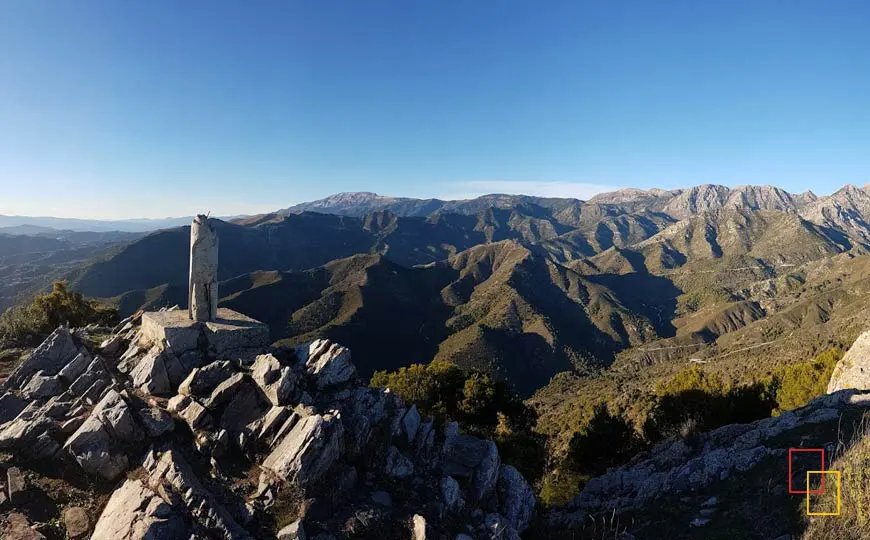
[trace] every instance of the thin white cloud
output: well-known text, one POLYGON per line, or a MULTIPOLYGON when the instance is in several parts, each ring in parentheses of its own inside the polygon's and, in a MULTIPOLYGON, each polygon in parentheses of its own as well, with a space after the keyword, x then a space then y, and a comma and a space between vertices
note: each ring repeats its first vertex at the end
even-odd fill
POLYGON ((473 181, 457 185, 457 191, 441 198, 448 199, 466 199, 494 193, 505 194, 518 194, 545 197, 574 198, 586 200, 597 194, 614 191, 620 188, 619 186, 576 182, 556 181, 473 181))

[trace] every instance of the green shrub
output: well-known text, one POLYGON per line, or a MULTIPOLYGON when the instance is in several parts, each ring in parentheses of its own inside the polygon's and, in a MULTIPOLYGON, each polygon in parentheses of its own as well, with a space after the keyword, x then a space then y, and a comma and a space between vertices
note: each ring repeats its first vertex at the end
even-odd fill
POLYGON ((571 501, 580 491, 582 485, 586 477, 568 467, 562 467, 548 472, 541 482, 541 487, 539 493, 539 497, 542 503, 548 506, 552 506, 563 505, 571 501))
POLYGON ((694 364, 677 373, 677 374, 665 383, 659 383, 656 388, 657 396, 674 395, 687 391, 699 391, 708 394, 721 394, 727 392, 729 386, 724 382, 715 374, 708 374, 694 364))
POLYGON ((37 295, 29 305, 10 308, 0 316, 0 348, 33 346, 39 343, 61 324, 67 324, 72 327, 82 327, 93 323, 112 324, 117 320, 117 310, 111 307, 102 305, 92 300, 84 298, 81 293, 70 291, 65 281, 55 281, 50 292, 37 295))
POLYGON ((392 372, 380 371, 374 373, 369 384, 373 386, 389 388, 407 403, 416 405, 422 415, 431 415, 442 422, 456 420, 470 433, 495 440, 504 461, 514 465, 528 478, 533 479, 540 476, 545 456, 544 437, 534 432, 537 421, 536 413, 515 396, 502 381, 495 381, 487 374, 475 371, 464 371, 450 362, 436 361, 427 365, 415 364, 392 372))
POLYGON ((778 387, 776 391, 777 408, 774 414, 795 409, 805 405, 814 398, 826 393, 833 369, 843 355, 842 349, 832 348, 818 355, 814 360, 793 365, 786 367, 778 378, 778 387))
POLYGON ((572 469, 581 473, 596 475, 604 473, 607 468, 622 464, 628 461, 632 456, 643 448, 644 444, 631 423, 619 415, 611 414, 606 405, 599 405, 595 410, 591 419, 581 431, 574 434, 569 444, 568 459, 572 469))
POLYGON ((658 385, 655 404, 644 422, 644 435, 650 442, 672 437, 686 437, 691 433, 711 430, 726 424, 745 423, 770 416, 776 405, 769 383, 761 382, 748 385, 732 387, 715 375, 707 374, 696 366, 690 366, 679 373, 666 383, 658 385), (687 425, 692 425, 692 430, 686 429, 687 425))

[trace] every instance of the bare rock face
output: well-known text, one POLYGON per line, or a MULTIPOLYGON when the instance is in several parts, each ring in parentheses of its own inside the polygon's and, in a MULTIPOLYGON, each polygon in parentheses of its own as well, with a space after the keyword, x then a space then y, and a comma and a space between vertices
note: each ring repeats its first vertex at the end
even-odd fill
POLYGON ((525 532, 534 514, 536 500, 533 491, 521 473, 514 467, 510 465, 502 465, 497 486, 500 512, 506 519, 511 527, 519 533, 525 532))
POLYGON ((38 347, 15 370, 0 386, 0 392, 15 388, 19 388, 36 372, 41 371, 46 376, 56 374, 77 354, 78 350, 69 331, 65 327, 60 327, 53 333, 38 347))
POLYGON ((137 540, 149 538, 185 538, 187 528, 182 518, 172 507, 140 480, 126 480, 111 496, 96 524, 91 540, 137 540))
POLYGON ((129 460, 123 448, 124 444, 143 440, 143 433, 134 419, 130 408, 117 392, 111 391, 97 405, 90 415, 65 443, 64 447, 87 473, 103 476, 108 480, 114 480, 128 468, 129 460))
POLYGON ((46 375, 44 371, 40 370, 32 376, 27 384, 22 390, 22 394, 26 397, 32 399, 48 398, 61 392, 62 386, 58 376, 54 375, 46 375))
POLYGON ((211 492, 204 487, 188 463, 181 457, 179 452, 171 449, 162 452, 150 451, 142 465, 149 474, 149 485, 155 486, 156 491, 166 498, 175 502, 174 507, 183 507, 203 531, 213 531, 222 538, 241 539, 250 538, 249 534, 233 519, 229 513, 218 501, 211 492))
POLYGON ((207 365, 201 368, 194 369, 180 385, 178 389, 179 394, 194 396, 206 396, 223 381, 228 378, 233 374, 233 370, 229 362, 223 361, 219 361, 207 365))
MULTIPOLYGON (((441 434, 432 418, 422 419, 415 406, 406 404, 389 390, 367 387, 358 380, 348 349, 324 339, 297 348, 296 358, 276 348, 264 353, 264 326, 237 313, 233 322, 183 323, 185 312, 169 309, 132 318, 117 327, 101 348, 83 340, 81 333, 60 328, 28 357, 0 393, 0 448, 10 454, 48 462, 50 466, 76 466, 89 475, 119 484, 101 511, 88 516, 85 501, 50 518, 66 525, 67 537, 106 540, 181 538, 324 538, 340 529, 359 537, 449 537, 458 524, 468 531, 487 531, 486 516, 495 515, 499 534, 522 530, 531 518, 527 484, 515 469, 502 465, 494 443, 464 434, 452 423, 441 434), (298 498, 300 519, 278 531, 262 529, 273 525, 277 509, 298 498), (256 350, 249 363, 240 357, 256 350), (403 494, 393 500, 387 492, 403 494)), ((9 464, 2 498, 17 498, 26 462, 9 464)), ((37 531, 19 520, 3 531, 4 538, 41 538, 37 531)))
POLYGON ((164 360, 164 358, 159 348, 154 347, 139 362, 130 373, 132 380, 134 386, 144 392, 155 395, 165 395, 170 393, 171 389, 169 377, 164 360))
POLYGON ((308 355, 305 361, 309 373, 314 376, 318 389, 344 384, 356 376, 356 368, 351 362, 350 350, 337 344, 324 340, 317 340, 308 347, 308 355))
POLYGON ((297 520, 281 529, 277 536, 278 540, 306 540, 307 537, 301 520, 297 520))
POLYGON ((464 505, 461 488, 458 482, 452 476, 445 476, 440 483, 440 487, 443 501, 448 509, 455 509, 460 508, 464 505))
POLYGON ((263 467, 270 470, 279 476, 303 486, 318 480, 338 458, 343 450, 343 429, 339 418, 332 414, 321 415, 317 414, 299 420, 281 442, 263 462, 263 467))
POLYGON ((387 475, 398 478, 404 478, 414 474, 414 466, 413 462, 401 453, 395 446, 391 446, 389 449, 386 460, 385 471, 387 475))
POLYGON ((870 332, 863 332, 855 341, 844 356, 836 365, 827 389, 828 394, 845 389, 851 389, 866 390, 870 389, 870 332))
POLYGON ((283 366, 273 354, 266 354, 257 356, 252 367, 252 377, 272 403, 274 406, 286 405, 296 389, 296 373, 288 366, 283 366))

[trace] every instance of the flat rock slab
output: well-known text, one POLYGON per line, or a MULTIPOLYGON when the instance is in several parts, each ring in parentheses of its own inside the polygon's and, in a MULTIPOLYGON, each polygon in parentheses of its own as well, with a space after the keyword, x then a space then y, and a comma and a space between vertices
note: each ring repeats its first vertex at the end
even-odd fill
POLYGON ((187 311, 180 310, 144 313, 142 317, 141 336, 137 346, 145 348, 160 344, 164 341, 169 342, 170 350, 176 355, 199 348, 200 337, 204 336, 210 354, 219 356, 235 349, 259 348, 268 346, 271 341, 268 327, 263 323, 227 308, 218 308, 216 321, 201 323, 190 320, 187 311))

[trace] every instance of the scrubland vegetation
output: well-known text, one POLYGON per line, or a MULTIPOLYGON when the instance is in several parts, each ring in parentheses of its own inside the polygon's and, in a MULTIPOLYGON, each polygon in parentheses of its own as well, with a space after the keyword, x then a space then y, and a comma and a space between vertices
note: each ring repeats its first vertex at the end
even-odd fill
POLYGON ((617 406, 617 399, 605 399, 578 413, 582 420, 569 436, 567 449, 556 448, 543 434, 533 410, 513 396, 506 385, 480 372, 466 372, 447 362, 437 362, 427 365, 416 364, 393 372, 375 372, 371 385, 389 387, 407 402, 416 404, 423 414, 432 414, 440 421, 459 420, 469 431, 498 440, 504 459, 514 464, 536 483, 541 500, 546 504, 564 504, 576 495, 588 479, 604 473, 608 468, 623 465, 638 453, 665 439, 679 436, 691 444, 696 434, 729 424, 750 422, 800 407, 824 393, 835 364, 842 356, 841 349, 828 349, 810 361, 793 364, 738 384, 694 364, 656 385, 655 390, 639 397, 632 409, 617 406))
POLYGON ((0 315, 0 350, 15 347, 27 347, 37 345, 59 325, 66 324, 72 327, 82 327, 93 323, 112 324, 117 318, 117 310, 111 307, 102 305, 92 300, 84 298, 82 293, 71 291, 66 281, 55 281, 50 292, 36 295, 30 304, 10 308, 0 315))

